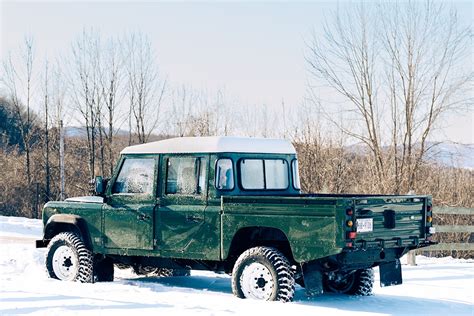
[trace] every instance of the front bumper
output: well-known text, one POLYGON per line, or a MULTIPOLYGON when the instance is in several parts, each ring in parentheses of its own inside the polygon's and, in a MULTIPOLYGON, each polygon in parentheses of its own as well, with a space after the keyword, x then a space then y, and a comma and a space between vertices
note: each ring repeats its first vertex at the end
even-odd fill
POLYGON ((48 245, 50 241, 50 239, 44 239, 40 240, 36 240, 35 242, 36 248, 46 248, 48 245))

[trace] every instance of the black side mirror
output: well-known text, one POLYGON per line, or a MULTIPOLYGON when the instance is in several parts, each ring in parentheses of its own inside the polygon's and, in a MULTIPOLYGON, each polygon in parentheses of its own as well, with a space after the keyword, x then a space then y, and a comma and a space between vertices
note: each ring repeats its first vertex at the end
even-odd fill
POLYGON ((105 194, 106 187, 107 183, 107 179, 103 179, 102 176, 98 176, 95 178, 94 185, 94 195, 103 197, 105 194))

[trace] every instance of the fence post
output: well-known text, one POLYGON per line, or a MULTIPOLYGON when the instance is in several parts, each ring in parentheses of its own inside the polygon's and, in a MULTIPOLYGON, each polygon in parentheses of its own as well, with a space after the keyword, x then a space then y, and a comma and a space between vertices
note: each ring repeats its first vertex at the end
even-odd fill
POLYGON ((415 251, 409 251, 407 254, 407 264, 411 266, 416 266, 416 255, 415 251))

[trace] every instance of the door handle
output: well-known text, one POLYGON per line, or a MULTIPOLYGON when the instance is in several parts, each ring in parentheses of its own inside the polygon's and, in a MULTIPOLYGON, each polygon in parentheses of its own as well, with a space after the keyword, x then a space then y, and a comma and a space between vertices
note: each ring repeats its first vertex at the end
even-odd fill
POLYGON ((204 221, 203 220, 203 218, 199 216, 192 215, 188 215, 187 214, 186 219, 188 222, 192 222, 196 223, 204 221))

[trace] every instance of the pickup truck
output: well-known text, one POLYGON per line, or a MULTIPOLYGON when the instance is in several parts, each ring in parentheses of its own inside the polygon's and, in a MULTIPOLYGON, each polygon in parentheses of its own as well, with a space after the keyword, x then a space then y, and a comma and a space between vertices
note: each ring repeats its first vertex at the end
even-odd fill
POLYGON ((161 275, 189 275, 190 270, 208 270, 231 274, 232 291, 237 297, 263 300, 292 301, 296 283, 306 288, 308 295, 331 292, 370 296, 374 281, 373 268, 379 266, 381 286, 402 284, 400 258, 410 250, 432 245, 432 197, 426 196, 402 195, 301 194, 297 155, 292 143, 286 140, 237 137, 183 137, 132 146, 123 149, 114 172, 109 180, 98 176, 95 180, 95 196, 73 198, 45 204, 42 214, 44 237, 36 242, 36 247, 47 247, 45 263, 49 276, 56 279, 86 282, 113 281, 115 267, 132 267, 137 273, 161 275))

